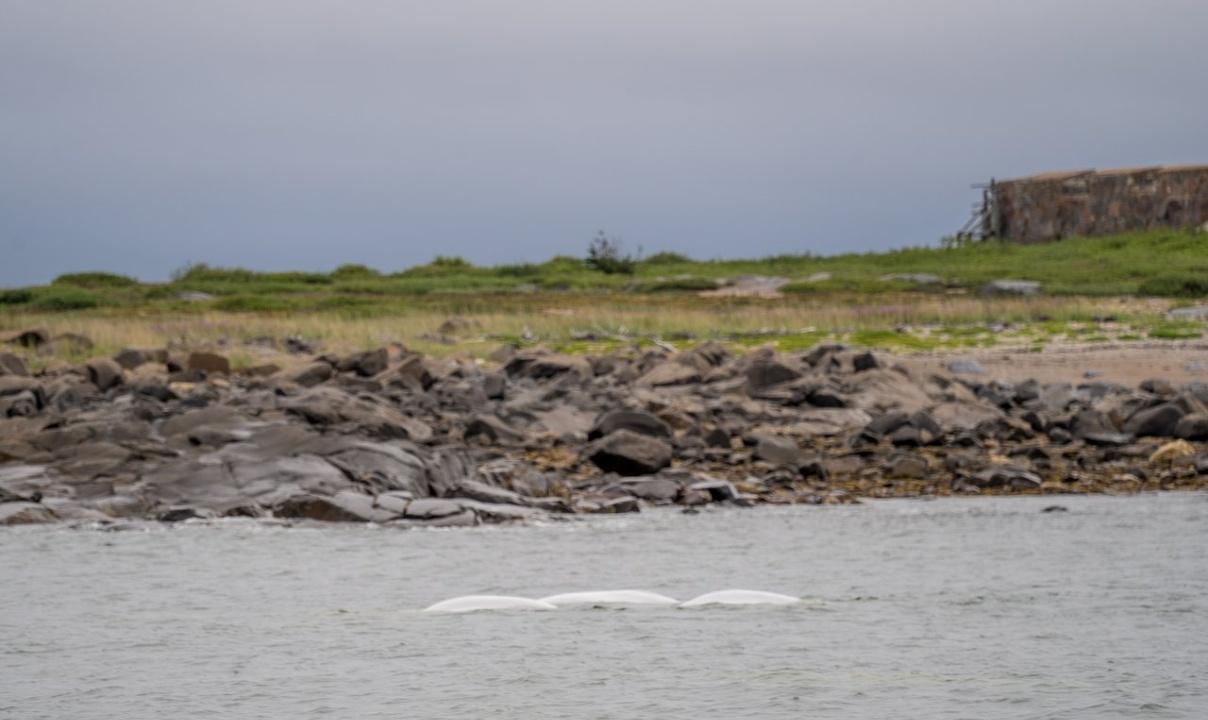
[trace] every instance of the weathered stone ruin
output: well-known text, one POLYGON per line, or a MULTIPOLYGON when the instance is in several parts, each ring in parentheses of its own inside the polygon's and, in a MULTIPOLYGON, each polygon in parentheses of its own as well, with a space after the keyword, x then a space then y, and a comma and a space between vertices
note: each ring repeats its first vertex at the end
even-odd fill
POLYGON ((1097 236, 1158 229, 1193 229, 1208 225, 1208 166, 1159 166, 1155 167, 1046 173, 1010 180, 993 181, 984 189, 982 206, 967 229, 976 229, 982 237, 1003 239, 1025 243, 1045 242, 1073 236, 1097 236))

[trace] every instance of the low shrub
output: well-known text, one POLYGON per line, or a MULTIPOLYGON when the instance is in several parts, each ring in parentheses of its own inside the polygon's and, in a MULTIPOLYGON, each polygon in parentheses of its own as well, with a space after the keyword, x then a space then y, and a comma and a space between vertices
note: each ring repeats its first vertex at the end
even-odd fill
POLYGON ((1208 276, 1201 274, 1178 273, 1161 275, 1150 278, 1140 283, 1136 292, 1141 295, 1165 297, 1182 297, 1195 298, 1208 296, 1208 276))
POLYGON ((430 263, 409 268, 395 274, 395 277, 427 277, 465 274, 479 270, 472 264, 463 258, 456 256, 437 256, 430 263))
POLYGON ((230 268, 212 267, 202 263, 193 263, 176 270, 172 275, 172 280, 179 284, 185 284, 196 287, 226 284, 242 284, 247 285, 264 283, 287 284, 326 285, 332 282, 331 276, 321 273, 292 271, 286 272, 260 272, 242 268, 230 268))
POLYGON ((342 264, 330 273, 330 277, 334 280, 349 280, 380 277, 380 272, 363 264, 342 264))
POLYGON ((231 312, 278 312, 290 310, 292 306, 289 302, 276 297, 264 295, 234 295, 222 298, 215 302, 213 307, 217 310, 231 312))
POLYGON ((127 276, 111 273, 99 272, 85 272, 64 274, 57 277, 52 281, 51 285, 66 285, 90 289, 131 287, 139 284, 136 280, 127 276))
POLYGON ((14 289, 0 290, 0 305, 12 305, 25 304, 30 302, 34 299, 34 294, 31 290, 23 289, 14 289))
POLYGON ((692 258, 678 252, 664 251, 649 256, 642 260, 642 264, 649 265, 664 265, 693 263, 692 258))
POLYGON ((522 263, 520 264, 501 265, 494 268, 495 274, 504 277, 510 277, 525 278, 539 276, 543 271, 542 266, 531 263, 522 263))
POLYGON ((600 230, 590 244, 585 264, 590 268, 606 274, 622 274, 629 275, 633 274, 636 268, 637 260, 632 256, 624 253, 622 243, 617 239, 610 237, 600 230))
POLYGON ((100 303, 99 297, 81 288, 70 286, 52 286, 36 293, 29 306, 42 310, 53 311, 64 311, 86 309, 97 307, 100 303))

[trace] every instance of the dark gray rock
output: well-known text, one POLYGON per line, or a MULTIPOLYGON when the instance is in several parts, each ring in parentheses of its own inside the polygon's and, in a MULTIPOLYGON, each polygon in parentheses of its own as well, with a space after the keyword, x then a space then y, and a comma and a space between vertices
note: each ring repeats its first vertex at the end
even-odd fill
POLYGON ((1208 439, 1208 414, 1204 413, 1192 413, 1181 418, 1175 428, 1175 436, 1182 439, 1203 441, 1208 439))
POLYGON ((848 407, 849 402, 837 389, 829 387, 820 386, 811 388, 808 391, 805 398, 808 403, 814 407, 827 408, 844 408, 848 407))
POLYGON ((493 486, 477 480, 466 479, 459 482, 450 495, 461 498, 466 498, 492 504, 522 506, 527 507, 532 505, 534 501, 508 489, 493 486))
POLYGON ((510 360, 505 367, 505 372, 512 377, 523 376, 539 380, 553 378, 568 374, 572 374, 582 379, 591 378, 594 374, 590 361, 585 358, 575 356, 555 354, 540 355, 520 354, 510 360))
POLYGON ((348 479, 360 487, 376 493, 402 492, 417 497, 428 495, 431 491, 428 479, 428 467, 420 456, 394 444, 359 441, 339 443, 338 450, 324 454, 325 460, 343 473, 348 479))
POLYGON ((614 514, 623 513, 635 513, 640 511, 640 503, 635 497, 618 497, 605 502, 601 507, 601 512, 614 514))
POLYGON ((291 381, 305 388, 312 388, 330 380, 334 374, 334 368, 329 364, 325 362, 315 362, 294 373, 290 378, 291 381))
POLYGON ((871 370, 879 368, 880 364, 876 356, 871 352, 865 352, 852 356, 852 363, 854 372, 862 372, 867 370, 871 370))
POLYGON ((162 348, 152 349, 136 349, 129 348, 119 351, 112 359, 127 370, 133 370, 145 364, 152 363, 163 364, 166 368, 169 357, 168 351, 162 348))
POLYGON ((672 449, 669 444, 659 439, 626 430, 618 430, 593 442, 587 449, 586 456, 601 469, 607 472, 614 472, 623 476, 633 476, 653 474, 671 465, 672 449))
POLYGON ((1159 378, 1150 378, 1140 382, 1139 387, 1142 391, 1162 397, 1168 397, 1177 393, 1176 389, 1172 383, 1167 380, 1159 378))
POLYGON ((0 375, 7 375, 28 376, 29 372, 25 362, 20 356, 10 352, 0 352, 0 375))
POLYGON ((1141 410, 1133 414, 1125 424, 1123 431, 1137 436, 1174 437, 1180 421, 1186 413, 1177 403, 1164 403, 1157 406, 1141 410))
POLYGON ((486 397, 491 400, 502 400, 505 398, 507 389, 507 380, 506 375, 499 373, 490 373, 483 376, 482 381, 482 388, 486 397))
POLYGON ((98 389, 103 392, 122 384, 124 380, 122 367, 112 360, 104 358, 100 358, 89 361, 86 366, 89 379, 98 389))
POLYGON ((170 523, 180 522, 192 519, 202 519, 211 517, 210 513, 200 512, 194 508, 186 506, 173 508, 163 511, 158 514, 156 519, 161 522, 170 523))
POLYGON ((707 433, 703 439, 708 447, 715 448, 729 449, 731 446, 731 435, 723 429, 719 427, 715 427, 707 433))
POLYGON ((0 417, 30 417, 36 415, 41 408, 37 396, 31 391, 27 390, 17 394, 0 397, 0 417))
POLYGON ((522 441, 524 434, 518 431, 496 416, 483 414, 474 417, 467 423, 462 439, 469 440, 476 438, 482 438, 493 443, 522 441))
POLYGON ((692 494, 707 494, 710 500, 715 502, 734 501, 738 499, 740 494, 732 483, 722 480, 707 479, 698 481, 689 485, 685 490, 685 497, 683 503, 689 505, 700 504, 692 494))
POLYGON ((248 423, 237 409, 220 405, 189 410, 165 419, 159 427, 159 431, 164 437, 185 436, 204 427, 229 429, 243 427, 248 423))
POLYGON ((210 352, 193 352, 188 356, 185 366, 186 371, 204 373, 205 376, 216 375, 230 375, 231 367, 229 360, 224 356, 210 352))
POLYGON ((336 368, 341 372, 353 372, 362 377, 372 377, 385 371, 389 364, 389 351, 385 348, 376 349, 353 354, 341 360, 336 368))
POLYGON ((926 460, 920 456, 909 454, 903 454, 890 459, 885 468, 886 475, 891 478, 902 479, 921 479, 927 476, 929 467, 926 460))
POLYGON ((703 379, 700 370, 692 365, 674 360, 669 360, 656 365, 646 372, 635 383, 639 385, 653 387, 666 387, 690 384, 699 382, 703 379))
POLYGON ((1035 489, 1041 486, 1042 480, 1039 476, 1028 470, 1012 466, 992 466, 976 473, 970 478, 970 482, 976 486, 982 488, 1009 487, 1013 489, 1035 489))
POLYGON ((141 395, 153 398, 162 402, 167 402, 179 399, 179 397, 169 386, 164 380, 156 377, 138 377, 129 384, 131 391, 137 395, 141 395))
POLYGON ((396 409, 373 397, 353 396, 329 386, 321 386, 309 390, 299 396, 282 401, 281 406, 287 413, 299 416, 314 426, 324 428, 345 425, 372 437, 383 439, 408 439, 424 443, 432 438, 432 428, 423 421, 403 414, 396 409))
POLYGON ((50 342, 50 335, 48 331, 42 328, 33 328, 21 331, 10 338, 9 342, 26 348, 38 348, 50 342))
POLYGON ((49 523, 58 520, 49 509, 38 503, 17 501, 19 502, 10 502, 0 503, 0 526, 49 523))
POLYGON ((779 361, 772 359, 760 359, 752 363, 746 374, 748 391, 753 392, 758 392, 777 385, 799 379, 802 375, 798 371, 779 361))
POLYGON ((795 440, 791 438, 765 434, 760 434, 754 452, 754 457, 775 465, 788 468, 797 468, 801 458, 801 452, 795 440))
POLYGON ((873 418, 863 429, 863 434, 872 439, 876 440, 892 433, 910 422, 910 415, 904 412, 889 412, 873 418))
POLYGON ((331 522, 384 522, 397 518, 398 514, 377 506, 374 497, 351 491, 341 491, 332 496, 322 496, 306 494, 292 496, 274 505, 272 509, 275 517, 297 519, 306 519, 331 522))
POLYGON ((588 434, 588 438, 592 440, 598 439, 618 430, 625 430, 648 436, 666 439, 672 437, 672 430, 665 422, 656 416, 647 412, 631 410, 611 410, 598 416, 588 434))

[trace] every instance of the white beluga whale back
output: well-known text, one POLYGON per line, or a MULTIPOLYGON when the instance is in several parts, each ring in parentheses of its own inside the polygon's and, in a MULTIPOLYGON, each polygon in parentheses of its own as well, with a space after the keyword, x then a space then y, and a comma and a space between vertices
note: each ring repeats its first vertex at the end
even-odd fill
POLYGON ((553 595, 541 599, 541 601, 557 606, 586 605, 610 605, 627 606, 638 605, 671 606, 680 603, 676 599, 660 594, 638 590, 612 590, 606 591, 576 592, 553 595))
POLYGON ((453 598, 439 602, 426 608, 423 612, 446 613, 461 613, 484 610, 557 610, 556 606, 546 602, 521 597, 492 595, 467 595, 453 598))
POLYGON ((678 607, 685 608, 691 608, 712 605, 788 605, 800 602, 799 598, 781 594, 761 591, 737 589, 732 589, 708 593, 699 596, 683 603, 678 607))

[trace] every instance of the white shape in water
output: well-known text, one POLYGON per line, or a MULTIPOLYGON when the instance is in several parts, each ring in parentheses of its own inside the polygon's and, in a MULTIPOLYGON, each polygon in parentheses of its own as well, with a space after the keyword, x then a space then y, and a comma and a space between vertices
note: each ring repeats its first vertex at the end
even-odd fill
POLYGON ((751 590, 731 589, 704 594, 683 603, 678 607, 685 608, 691 608, 709 605, 788 605, 800 602, 799 598, 776 593, 751 590))
POLYGON ((556 606, 546 602, 521 597, 489 595, 468 595, 448 599, 425 608, 424 612, 451 613, 460 613, 484 610, 510 610, 514 609, 537 610, 557 610, 556 606))
POLYGON ((673 598, 660 594, 638 590, 613 590, 609 591, 599 591, 564 593, 541 598, 541 602, 545 602, 557 606, 590 604, 595 605, 646 605, 669 606, 676 605, 679 601, 673 598))

